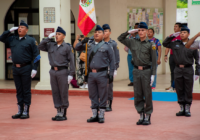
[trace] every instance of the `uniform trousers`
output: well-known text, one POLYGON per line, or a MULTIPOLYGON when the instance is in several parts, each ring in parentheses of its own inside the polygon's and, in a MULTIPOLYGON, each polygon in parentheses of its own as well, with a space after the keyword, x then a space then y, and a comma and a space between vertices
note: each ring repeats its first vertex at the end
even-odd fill
POLYGON ((193 83, 194 82, 193 79, 194 71, 192 66, 190 67, 180 68, 176 66, 174 71, 175 77, 175 84, 176 90, 178 97, 178 103, 181 104, 190 104, 192 103, 192 99, 193 83))
POLYGON ((137 70, 139 69, 134 68, 133 72, 134 80, 134 101, 135 107, 138 113, 141 114, 139 113, 151 114, 153 112, 152 95, 152 90, 150 85, 151 75, 151 69, 141 70, 137 70))
POLYGON ((49 72, 50 74, 50 80, 52 91, 53 100, 55 108, 67 108, 69 107, 68 94, 68 90, 69 86, 68 83, 68 77, 69 73, 68 69, 65 69, 56 71, 51 69, 49 72))
POLYGON ((90 72, 88 78, 88 83, 89 97, 91 101, 92 106, 91 107, 92 109, 96 109, 100 108, 102 109, 106 109, 107 101, 108 98, 107 89, 108 80, 107 71, 102 71, 104 72, 100 72, 94 73, 90 72))
POLYGON ((17 96, 18 105, 30 105, 31 103, 31 83, 32 79, 31 77, 32 65, 30 64, 28 65, 27 65, 23 67, 18 68, 14 66, 12 67, 13 71, 13 75, 16 88, 17 92, 16 98, 17 96))

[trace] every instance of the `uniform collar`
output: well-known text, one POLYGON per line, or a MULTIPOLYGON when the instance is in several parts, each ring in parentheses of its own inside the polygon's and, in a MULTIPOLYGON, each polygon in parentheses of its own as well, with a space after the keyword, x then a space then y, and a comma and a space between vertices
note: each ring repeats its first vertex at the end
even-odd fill
MULTIPOLYGON (((64 40, 63 43, 58 47, 64 46, 66 44, 64 40)), ((58 45, 56 41, 54 45, 58 46, 56 45, 58 45)))
MULTIPOLYGON (((27 39, 28 35, 26 34, 25 36, 20 39, 22 40, 23 39, 27 39)), ((19 35, 18 35, 16 37, 19 41, 19 35)))

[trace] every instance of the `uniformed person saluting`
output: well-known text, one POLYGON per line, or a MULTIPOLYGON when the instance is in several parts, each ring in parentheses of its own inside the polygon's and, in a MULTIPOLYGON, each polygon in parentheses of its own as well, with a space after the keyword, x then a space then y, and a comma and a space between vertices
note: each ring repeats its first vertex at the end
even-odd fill
POLYGON ((55 108, 57 109, 57 115, 51 119, 55 121, 60 121, 67 120, 66 114, 68 106, 69 106, 68 95, 68 88, 71 81, 75 73, 74 58, 72 47, 65 43, 64 39, 66 35, 66 33, 61 27, 57 27, 56 33, 51 33, 48 38, 44 39, 38 46, 38 49, 43 51, 48 52, 49 64, 50 62, 51 68, 49 72, 50 74, 50 81, 52 90, 52 94, 55 108), (56 42, 51 42, 51 38, 56 35, 56 42), (68 70, 68 67, 70 67, 70 70, 68 70))
MULTIPOLYGON (((106 103, 108 98, 107 91, 107 82, 109 78, 109 82, 110 83, 114 82, 113 81, 113 75, 115 67, 114 64, 114 54, 112 49, 109 43, 104 42, 103 39, 104 35, 104 31, 101 26, 97 25, 95 30, 94 37, 94 41, 88 44, 87 54, 88 58, 88 72, 89 70, 88 81, 89 97, 90 99, 92 104, 91 108, 92 108, 93 115, 89 120, 88 118, 87 122, 95 122, 104 123, 104 115, 106 108, 106 103), (108 69, 109 65, 110 67, 109 77, 108 76, 108 69), (98 113, 99 108, 100 109, 100 113, 98 115, 98 113)), ((81 51, 85 50, 85 43, 88 42, 88 38, 85 38, 83 41, 78 43, 75 48, 77 51, 81 51)))
POLYGON ((199 62, 198 64, 199 58, 198 51, 196 50, 187 49, 185 46, 189 39, 188 39, 190 32, 189 28, 187 27, 182 27, 181 29, 181 33, 177 33, 173 34, 173 35, 166 38, 163 42, 163 46, 172 49, 174 54, 174 60, 176 64, 175 71, 174 69, 175 79, 175 84, 176 90, 178 97, 178 102, 180 106, 180 110, 177 114, 176 112, 176 116, 185 116, 190 117, 191 115, 190 111, 190 107, 192 103, 192 97, 193 85, 194 81, 193 79, 194 71, 192 66, 194 62, 194 58, 195 60, 196 68, 195 75, 199 75, 198 71, 199 67, 199 62), (179 35, 180 34, 181 40, 178 40, 171 42, 175 37, 179 35))
POLYGON ((4 32, 0 37, 0 41, 1 41, 8 44, 11 49, 12 54, 13 68, 12 66, 14 80, 17 92, 18 108, 18 113, 12 116, 13 120, 19 118, 24 119, 29 118, 29 109, 31 102, 31 78, 34 78, 37 72, 37 68, 39 63, 40 55, 39 56, 39 51, 37 48, 37 43, 35 39, 27 35, 28 29, 28 25, 23 21, 21 21, 19 27, 13 27, 9 30, 4 32), (16 35, 10 36, 10 33, 15 30, 18 30, 18 35, 16 35), (32 60, 34 64, 33 66, 32 64, 32 60))
POLYGON ((134 74, 134 103, 137 111, 140 115, 140 118, 136 125, 147 125, 151 124, 150 119, 152 111, 153 113, 152 96, 152 91, 151 87, 153 83, 155 74, 156 74, 156 47, 154 43, 149 41, 147 37, 148 25, 144 22, 140 22, 139 26, 138 24, 138 29, 133 29, 136 33, 138 30, 138 33, 140 38, 138 39, 134 38, 130 39, 126 38, 129 33, 127 32, 124 33, 119 36, 118 39, 121 43, 128 47, 132 53, 134 65, 133 76, 134 74), (145 116, 146 113, 146 118, 145 116))
MULTIPOLYGON (((119 53, 119 48, 117 47, 117 43, 113 40, 110 38, 111 30, 110 26, 108 24, 104 24, 102 27, 104 30, 104 41, 109 43, 112 48, 114 52, 115 60, 115 66, 114 77, 118 76, 117 75, 117 70, 119 67, 120 58, 119 53)), ((106 111, 112 111, 112 107, 113 95, 113 83, 112 83, 110 84, 109 84, 107 92, 108 92, 108 99, 107 104, 106 111)))

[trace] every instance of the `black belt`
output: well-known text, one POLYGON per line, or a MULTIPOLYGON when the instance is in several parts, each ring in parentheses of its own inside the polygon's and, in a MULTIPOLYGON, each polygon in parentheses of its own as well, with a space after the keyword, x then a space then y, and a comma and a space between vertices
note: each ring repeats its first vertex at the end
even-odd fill
POLYGON ((186 65, 175 65, 180 68, 191 67, 193 65, 188 64, 186 65))
POLYGON ((142 67, 142 70, 151 69, 151 66, 138 66, 134 65, 135 68, 138 69, 140 69, 137 67, 142 67))
POLYGON ((18 68, 23 67, 27 65, 30 65, 32 63, 30 62, 26 63, 18 64, 13 63, 14 66, 18 68))
POLYGON ((65 69, 67 69, 69 68, 65 66, 61 66, 53 67, 52 65, 51 69, 57 71, 65 69))
POLYGON ((95 69, 89 69, 89 72, 98 73, 96 72, 108 71, 108 67, 103 67, 105 68, 95 69))

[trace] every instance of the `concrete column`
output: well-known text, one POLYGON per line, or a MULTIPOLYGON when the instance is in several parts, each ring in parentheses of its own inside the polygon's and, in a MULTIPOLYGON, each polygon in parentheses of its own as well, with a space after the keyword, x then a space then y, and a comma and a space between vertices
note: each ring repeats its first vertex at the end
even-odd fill
MULTIPOLYGON (((39 0, 39 8, 40 14, 39 12, 40 18, 40 42, 44 37, 44 28, 54 28, 55 32, 58 26, 59 26, 63 27, 66 32, 66 36, 65 41, 67 42, 71 42, 71 35, 70 26, 71 22, 70 17, 70 1, 68 0, 39 0), (55 7, 55 23, 44 23, 44 7, 55 7)), ((35 89, 46 90, 47 90, 51 89, 50 84, 50 78, 49 73, 50 67, 48 57, 48 53, 46 52, 41 51, 40 53, 41 57, 40 66, 40 82, 36 85, 35 89)))
MULTIPOLYGON (((190 37, 188 38, 191 38, 199 32, 200 32, 200 28, 199 24, 200 22, 199 13, 200 5, 192 5, 192 0, 188 0, 188 28, 190 28, 190 37)), ((199 83, 198 80, 194 82, 194 87, 199 87, 199 83)), ((200 40, 200 38, 197 38, 197 40, 200 40)), ((195 92, 194 90, 193 92, 195 92)))
MULTIPOLYGON (((176 22, 176 17, 177 1, 175 0, 164 0, 164 31, 163 38, 164 36, 163 40, 164 39, 171 34, 174 33, 174 25, 176 22)), ((162 54, 162 73, 170 73, 169 64, 169 60, 168 63, 165 63, 164 60, 165 51, 165 47, 163 47, 162 54)))

